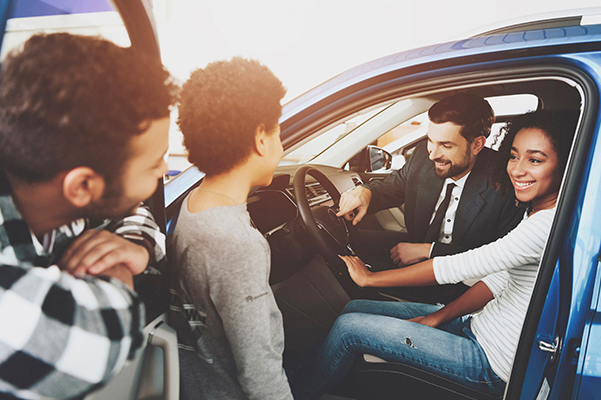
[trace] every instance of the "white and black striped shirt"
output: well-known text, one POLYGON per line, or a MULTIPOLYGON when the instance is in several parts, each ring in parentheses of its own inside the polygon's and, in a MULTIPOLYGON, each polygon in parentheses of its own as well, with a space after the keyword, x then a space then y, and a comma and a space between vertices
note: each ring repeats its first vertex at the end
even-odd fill
POLYGON ((552 225, 555 209, 539 211, 523 221, 512 231, 502 238, 476 249, 463 253, 434 259, 434 272, 438 284, 456 283, 473 277, 486 276, 482 280, 494 294, 494 299, 486 305, 482 311, 474 315, 471 326, 473 332, 486 354, 494 372, 504 380, 508 380, 515 352, 537 275, 541 257, 552 225))

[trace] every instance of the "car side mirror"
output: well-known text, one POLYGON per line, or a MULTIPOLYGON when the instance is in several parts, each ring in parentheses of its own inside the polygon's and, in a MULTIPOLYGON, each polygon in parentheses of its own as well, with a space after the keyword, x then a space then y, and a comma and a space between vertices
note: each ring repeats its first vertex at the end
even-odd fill
POLYGON ((373 172, 387 170, 391 168, 392 164, 392 155, 384 149, 371 145, 369 145, 350 160, 344 168, 356 172, 373 172))
POLYGON ((392 155, 388 152, 381 148, 375 146, 367 146, 366 150, 368 153, 369 161, 368 170, 365 172, 373 172, 381 170, 387 170, 391 168, 392 162, 392 155))

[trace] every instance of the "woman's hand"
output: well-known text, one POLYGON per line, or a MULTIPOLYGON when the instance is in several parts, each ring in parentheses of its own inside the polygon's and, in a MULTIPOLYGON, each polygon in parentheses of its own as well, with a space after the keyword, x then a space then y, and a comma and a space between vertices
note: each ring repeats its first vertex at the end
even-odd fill
POLYGON ((368 282, 369 278, 373 273, 367 269, 366 265, 357 257, 353 256, 338 256, 343 260, 347 266, 349 274, 354 282, 359 286, 362 287, 368 286, 368 282))
POLYGON ((435 312, 425 316, 416 317, 408 320, 408 321, 436 328, 441 324, 442 320, 437 316, 437 312, 435 312))

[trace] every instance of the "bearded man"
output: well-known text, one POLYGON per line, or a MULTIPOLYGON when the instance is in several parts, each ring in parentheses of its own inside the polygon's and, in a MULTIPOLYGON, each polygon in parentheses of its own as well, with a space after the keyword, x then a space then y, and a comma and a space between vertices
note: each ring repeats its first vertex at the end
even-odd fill
POLYGON ((169 114, 179 88, 161 64, 129 48, 122 48, 102 38, 57 33, 35 35, 4 59, 0 81, 0 398, 53 399, 81 398, 108 383, 143 344, 144 307, 133 288, 133 276, 160 265, 164 259, 165 239, 148 210, 139 205, 156 191, 159 180, 167 170, 164 157, 168 149, 169 114))

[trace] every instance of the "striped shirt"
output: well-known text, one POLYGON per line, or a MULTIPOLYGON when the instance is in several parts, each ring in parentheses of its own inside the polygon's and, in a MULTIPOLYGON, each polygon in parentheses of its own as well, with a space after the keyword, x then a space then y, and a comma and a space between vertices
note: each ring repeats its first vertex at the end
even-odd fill
POLYGON ((536 278, 541 258, 555 214, 555 209, 540 211, 527 218, 506 236, 494 242, 464 253, 434 259, 434 273, 438 284, 456 283, 473 277, 486 276, 482 280, 494 294, 494 299, 487 304, 483 310, 473 316, 471 327, 473 332, 486 354, 494 372, 504 380, 508 380, 513 360, 536 278))

